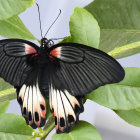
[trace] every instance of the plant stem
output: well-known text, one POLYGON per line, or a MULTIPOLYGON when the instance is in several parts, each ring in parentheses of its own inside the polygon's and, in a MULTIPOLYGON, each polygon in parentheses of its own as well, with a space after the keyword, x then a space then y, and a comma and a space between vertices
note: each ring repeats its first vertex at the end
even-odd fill
POLYGON ((40 140, 45 140, 45 139, 48 135, 53 129, 55 126, 54 119, 55 118, 51 117, 46 124, 43 130, 43 133, 41 137, 40 136, 40 140))

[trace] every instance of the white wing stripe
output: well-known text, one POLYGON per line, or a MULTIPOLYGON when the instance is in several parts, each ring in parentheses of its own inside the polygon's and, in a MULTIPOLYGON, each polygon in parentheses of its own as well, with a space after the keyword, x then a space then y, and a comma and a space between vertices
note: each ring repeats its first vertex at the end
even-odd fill
POLYGON ((24 85, 22 86, 19 92, 19 96, 18 99, 20 100, 18 100, 20 104, 22 109, 22 113, 24 117, 26 120, 27 124, 33 125, 31 126, 34 128, 36 128, 38 126, 43 126, 45 122, 46 108, 45 100, 44 99, 41 93, 39 88, 38 83, 35 85, 29 85, 31 86, 24 85), (23 100, 23 105, 22 103, 23 100))

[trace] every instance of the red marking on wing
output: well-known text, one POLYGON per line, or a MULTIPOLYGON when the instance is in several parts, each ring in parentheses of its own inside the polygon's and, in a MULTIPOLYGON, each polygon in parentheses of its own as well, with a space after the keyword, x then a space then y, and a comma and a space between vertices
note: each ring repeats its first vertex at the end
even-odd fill
POLYGON ((50 57, 53 57, 51 56, 58 58, 60 58, 61 54, 61 47, 58 47, 54 49, 50 52, 50 57))
POLYGON ((26 44, 25 46, 25 50, 26 54, 36 54, 37 52, 35 48, 31 46, 26 44))
POLYGON ((43 105, 44 106, 44 110, 41 109, 41 114, 42 116, 40 117, 45 118, 46 112, 47 112, 45 102, 43 101, 39 103, 41 104, 39 105, 43 105))

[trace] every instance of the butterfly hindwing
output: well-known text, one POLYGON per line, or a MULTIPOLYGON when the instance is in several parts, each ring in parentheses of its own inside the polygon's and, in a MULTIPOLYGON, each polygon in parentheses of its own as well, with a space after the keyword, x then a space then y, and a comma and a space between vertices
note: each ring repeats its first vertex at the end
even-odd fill
POLYGON ((44 126, 46 119, 45 117, 46 113, 46 105, 45 100, 39 88, 38 79, 38 71, 36 68, 28 77, 23 85, 19 88, 18 88, 17 92, 18 94, 17 99, 21 107, 21 111, 27 123, 28 124, 35 128, 39 127, 44 126))
POLYGON ((68 91, 69 91, 71 95, 77 96, 81 96, 85 94, 89 93, 100 86, 111 83, 116 83, 120 81, 124 78, 124 71, 120 64, 113 58, 105 53, 97 49, 89 47, 84 45, 72 43, 61 43, 63 44, 58 44, 52 47, 50 51, 50 58, 52 58, 52 62, 59 63, 59 70, 58 68, 56 74, 63 83, 63 84, 68 91))
POLYGON ((71 127, 76 124, 78 123, 79 119, 79 114, 84 110, 82 101, 82 97, 81 96, 77 97, 71 95, 69 92, 64 86, 62 82, 57 76, 55 72, 57 71, 53 71, 53 73, 54 74, 50 75, 49 88, 49 98, 50 108, 52 113, 55 120, 55 124, 57 133, 65 132, 69 132, 71 127))

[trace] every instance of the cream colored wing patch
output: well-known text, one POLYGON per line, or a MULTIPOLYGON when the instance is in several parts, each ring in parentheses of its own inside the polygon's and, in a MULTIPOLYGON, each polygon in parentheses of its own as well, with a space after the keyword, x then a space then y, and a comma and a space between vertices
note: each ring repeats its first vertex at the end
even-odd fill
POLYGON ((32 126, 34 128, 40 127, 44 125, 45 123, 45 121, 46 107, 44 98, 41 93, 39 89, 38 84, 30 86, 28 86, 24 84, 21 88, 18 95, 18 101, 21 107, 22 114, 24 117, 27 123, 28 124, 32 126))
POLYGON ((80 99, 82 98, 80 96, 79 99, 73 96, 66 90, 59 90, 54 88, 52 84, 50 85, 49 94, 49 98, 50 108, 52 112, 53 116, 55 119, 56 132, 58 133, 65 132, 69 132, 71 127, 76 124, 79 120, 79 115, 82 111, 83 113, 83 105, 80 99))

